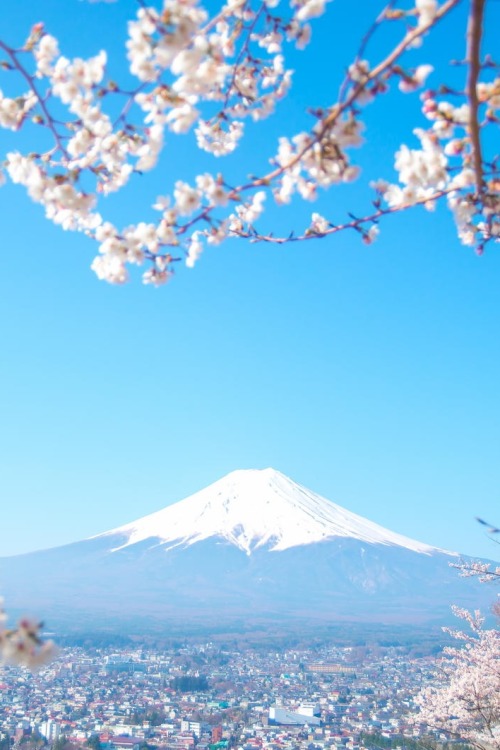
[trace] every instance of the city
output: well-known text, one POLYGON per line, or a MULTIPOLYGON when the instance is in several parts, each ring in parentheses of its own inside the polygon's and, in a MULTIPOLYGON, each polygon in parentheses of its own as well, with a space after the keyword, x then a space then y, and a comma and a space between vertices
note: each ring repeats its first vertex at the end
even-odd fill
MULTIPOLYGON (((433 676, 434 656, 414 656, 406 646, 342 647, 329 644, 272 650, 272 645, 232 651, 230 645, 208 642, 176 645, 162 651, 142 648, 64 648, 56 661, 35 674, 16 667, 4 667, 0 677, 0 730, 3 747, 38 748, 42 746, 111 748, 142 750, 151 747, 172 750, 221 750, 229 746, 244 750, 331 750, 407 746, 420 735, 420 727, 411 723, 412 697, 433 676)), ((433 739, 445 740, 444 734, 433 739)))

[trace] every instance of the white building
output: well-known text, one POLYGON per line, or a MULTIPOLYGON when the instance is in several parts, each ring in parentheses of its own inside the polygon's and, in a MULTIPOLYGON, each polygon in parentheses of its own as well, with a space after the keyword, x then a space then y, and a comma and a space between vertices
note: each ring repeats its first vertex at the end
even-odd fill
POLYGON ((61 729, 60 725, 55 722, 51 719, 43 722, 40 726, 40 734, 46 738, 50 743, 58 739, 61 733, 61 729))

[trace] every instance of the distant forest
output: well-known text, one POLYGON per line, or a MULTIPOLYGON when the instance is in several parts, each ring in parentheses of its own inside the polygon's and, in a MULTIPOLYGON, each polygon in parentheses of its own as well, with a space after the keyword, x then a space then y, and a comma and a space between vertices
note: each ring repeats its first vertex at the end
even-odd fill
POLYGON ((271 632, 265 628, 246 633, 240 632, 228 632, 217 634, 210 629, 191 635, 185 635, 181 638, 173 634, 154 635, 145 633, 130 634, 106 632, 99 631, 77 634, 55 634, 58 644, 63 647, 81 647, 92 653, 92 649, 141 647, 168 650, 176 650, 209 638, 222 650, 233 651, 242 651, 249 648, 264 652, 277 649, 304 648, 313 650, 333 641, 337 646, 376 648, 385 648, 398 647, 407 650, 413 658, 438 654, 445 645, 449 645, 452 641, 438 626, 426 627, 404 627, 350 623, 349 625, 335 624, 321 628, 317 625, 314 631, 310 631, 306 628, 301 632, 280 632, 276 630, 271 632))
POLYGON ((182 692, 196 692, 200 691, 202 692, 208 690, 208 682, 206 676, 192 676, 188 675, 186 676, 179 676, 172 679, 169 684, 174 690, 182 692))

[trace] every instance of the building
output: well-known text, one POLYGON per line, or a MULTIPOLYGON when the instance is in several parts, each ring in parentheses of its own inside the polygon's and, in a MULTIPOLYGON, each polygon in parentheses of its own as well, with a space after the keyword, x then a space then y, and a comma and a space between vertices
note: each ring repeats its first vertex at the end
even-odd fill
POLYGON ((278 706, 271 706, 269 709, 269 716, 268 721, 270 725, 321 726, 321 721, 319 717, 311 714, 300 713, 299 710, 294 711, 278 706))
POLYGON ((353 667, 349 667, 342 664, 332 663, 311 663, 307 665, 307 670, 311 672, 319 673, 324 674, 338 674, 355 675, 356 671, 353 667))
POLYGON ((39 731, 41 735, 50 743, 51 743, 58 739, 61 733, 61 729, 60 725, 51 719, 49 719, 41 723, 39 731))

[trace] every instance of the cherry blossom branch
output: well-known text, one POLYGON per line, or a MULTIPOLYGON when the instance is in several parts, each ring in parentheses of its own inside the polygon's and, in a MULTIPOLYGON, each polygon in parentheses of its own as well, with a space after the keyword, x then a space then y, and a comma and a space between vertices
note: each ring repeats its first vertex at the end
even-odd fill
POLYGON ((481 582, 486 583, 492 582, 500 580, 500 566, 493 567, 491 563, 487 563, 479 561, 463 561, 463 560, 456 563, 450 563, 450 567, 455 568, 460 571, 460 577, 477 577, 481 582))
POLYGON ((53 641, 43 639, 41 634, 43 627, 43 623, 26 618, 20 620, 17 627, 13 629, 7 629, 5 625, 7 618, 2 606, 2 601, 0 597, 0 662, 25 666, 32 670, 38 669, 53 659, 57 653, 57 649, 53 641))
POLYGON ((334 105, 329 115, 320 122, 320 126, 314 135, 312 142, 297 152, 287 164, 268 173, 263 177, 252 182, 252 186, 265 186, 278 177, 286 170, 296 165, 313 146, 321 140, 342 114, 349 109, 366 89, 368 84, 374 81, 384 73, 391 69, 394 64, 403 54, 409 48, 431 28, 446 16, 462 0, 447 0, 436 12, 433 19, 409 31, 402 40, 389 55, 367 74, 365 79, 355 85, 351 94, 347 96, 345 101, 334 105))
MULTIPOLYGON (((365 34, 362 40, 356 56, 353 62, 353 66, 357 65, 363 58, 367 46, 382 22, 388 18, 388 14, 394 7, 396 0, 391 0, 383 9, 365 34)), ((338 96, 339 102, 343 101, 349 82, 352 80, 348 72, 342 83, 338 96)))
POLYGON ((69 160, 69 156, 61 140, 61 137, 56 128, 53 119, 50 114, 46 105, 44 98, 39 92, 34 82, 33 78, 26 70, 19 60, 16 51, 0 40, 0 49, 3 50, 10 59, 14 67, 27 82, 30 89, 34 95, 45 117, 44 125, 50 129, 58 148, 64 157, 69 160))
POLYGON ((236 81, 240 65, 245 56, 248 52, 248 47, 251 35, 254 30, 265 7, 265 3, 262 3, 259 9, 255 14, 249 27, 246 29, 247 33, 247 37, 245 41, 242 45, 237 58, 233 66, 232 75, 227 87, 222 109, 224 110, 227 106, 234 86, 236 81))
POLYGON ((366 243, 370 245, 373 240, 364 228, 366 225, 370 226, 377 225, 380 219, 389 215, 406 211, 416 206, 423 206, 431 200, 438 200, 445 197, 456 190, 454 187, 440 191, 431 198, 426 197, 417 200, 413 203, 387 207, 379 207, 376 211, 362 217, 353 217, 350 221, 339 224, 331 225, 323 230, 308 229, 304 234, 295 236, 291 235, 287 237, 283 236, 277 237, 271 234, 265 235, 253 231, 238 233, 238 236, 249 239, 253 242, 262 242, 278 244, 284 244, 290 242, 295 242, 321 238, 341 232, 349 229, 361 232, 366 243))
POLYGON ((470 135, 477 193, 480 195, 484 189, 484 183, 482 169, 482 154, 478 116, 479 104, 477 90, 478 79, 481 67, 480 60, 480 50, 482 34, 485 0, 471 0, 467 32, 467 60, 469 67, 469 73, 467 83, 467 92, 469 103, 469 131, 470 135))
POLYGON ((435 682, 420 691, 415 701, 420 711, 411 717, 412 723, 426 726, 431 730, 445 732, 450 736, 465 741, 479 750, 500 750, 500 734, 497 729, 500 716, 500 631, 493 629, 485 629, 479 611, 472 613, 454 606, 454 614, 468 623, 473 633, 443 629, 463 644, 462 648, 445 647, 443 659, 439 659, 435 682))
MULTIPOLYGON (((439 8, 433 18, 411 30, 394 50, 380 63, 355 87, 348 98, 332 109, 330 115, 322 121, 322 127, 311 134, 311 138, 308 144, 283 166, 268 173, 263 177, 254 179, 250 182, 232 190, 229 196, 231 200, 239 200, 242 193, 261 186, 267 186, 296 164, 318 142, 340 115, 353 105, 368 84, 392 68, 401 55, 425 32, 454 8, 461 0, 450 0, 439 8)), ((432 195, 406 204, 385 208, 378 208, 376 212, 362 218, 355 218, 351 221, 329 227, 323 231, 307 231, 303 234, 295 236, 291 234, 285 237, 277 237, 269 234, 265 235, 257 233, 252 226, 249 231, 237 230, 232 234, 255 241, 262 241, 280 244, 290 241, 299 241, 321 237, 348 229, 354 229, 361 232, 365 241, 371 242, 370 234, 360 228, 367 224, 376 224, 381 217, 407 209, 415 205, 424 205, 455 192, 457 187, 453 186, 448 189, 437 191, 432 195)), ((363 40, 362 45, 366 45, 371 35, 393 4, 391 2, 378 17, 363 40)), ((214 207, 208 207, 183 227, 182 232, 200 220, 207 218, 214 207)), ((360 59, 358 53, 356 60, 360 59)))
POLYGON ((120 92, 119 89, 112 89, 110 90, 125 94, 127 97, 127 99, 119 114, 116 118, 113 123, 113 128, 116 128, 120 122, 126 122, 127 115, 128 115, 135 101, 135 97, 143 91, 146 87, 146 83, 144 82, 139 85, 131 92, 120 92))
MULTIPOLYGON (((422 112, 432 127, 414 130, 421 149, 402 146, 394 156, 399 185, 379 180, 371 213, 337 224, 314 213, 312 224, 301 233, 280 237, 254 228, 268 194, 273 194, 277 204, 288 203, 294 195, 312 201, 320 189, 357 179, 360 169, 350 161, 350 149, 363 143, 361 109, 384 92, 395 78, 403 94, 421 88, 432 66, 404 69, 402 57, 454 9, 460 0, 416 0, 412 10, 398 10, 390 0, 362 39, 359 50, 341 86, 337 103, 312 112, 316 122, 310 130, 281 140, 267 173, 230 186, 221 173, 196 175, 194 186, 177 179, 171 196, 160 196, 153 208, 162 212, 158 222, 132 224, 120 230, 97 214, 98 196, 121 189, 132 175, 154 169, 163 146, 165 129, 180 135, 194 126, 198 147, 219 158, 236 150, 244 132, 244 117, 257 122, 270 115, 291 86, 292 71, 286 69, 282 46, 292 41, 301 50, 309 41, 311 30, 307 20, 323 14, 326 0, 294 0, 288 15, 272 15, 280 0, 230 0, 213 16, 195 0, 163 0, 163 11, 141 0, 137 18, 129 23, 127 49, 130 71, 140 82, 128 92, 112 81, 104 83, 106 52, 88 60, 60 57, 57 41, 37 25, 22 51, 33 54, 35 73, 31 73, 4 42, 1 48, 14 55, 13 65, 30 84, 30 94, 12 100, 0 94, 0 126, 18 130, 36 100, 42 114, 31 117, 34 122, 45 122, 54 135, 55 147, 41 156, 33 148, 27 156, 12 151, 3 165, 12 182, 24 184, 31 198, 44 206, 48 218, 67 229, 85 232, 99 243, 99 253, 92 266, 99 277, 116 284, 128 279, 128 265, 150 262, 153 268, 142 276, 145 282, 164 283, 183 254, 191 267, 206 244, 217 244, 232 236, 278 244, 321 237, 351 228, 368 244, 375 239, 381 218, 420 205, 430 209, 436 201, 445 199, 454 215, 460 240, 481 252, 487 243, 500 237, 498 162, 483 163, 481 150, 475 147, 468 113, 471 109, 468 92, 439 87, 439 93, 424 91, 422 112), (416 19, 391 51, 373 68, 361 57, 382 21, 416 19), (45 102, 50 96, 60 100, 74 118, 61 123, 51 117, 45 102), (117 118, 112 119, 103 109, 112 94, 128 97, 117 118), (472 153, 480 162, 482 190, 472 191, 479 171, 470 169, 472 153), (469 108, 445 101, 444 95, 465 98, 469 108), (48 82, 44 97, 33 81, 39 78, 48 82), (92 184, 94 193, 76 189, 84 182, 92 184), (216 102, 222 103, 216 116, 211 113, 216 102)), ((481 73, 492 66, 490 59, 479 65, 479 50, 469 55, 469 75, 475 58, 478 68, 474 74, 476 138, 480 139, 482 127, 497 123, 499 81, 478 80, 481 73)), ((473 18, 480 43, 482 23, 476 11, 473 18)))

